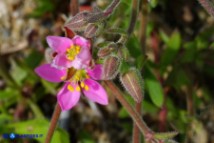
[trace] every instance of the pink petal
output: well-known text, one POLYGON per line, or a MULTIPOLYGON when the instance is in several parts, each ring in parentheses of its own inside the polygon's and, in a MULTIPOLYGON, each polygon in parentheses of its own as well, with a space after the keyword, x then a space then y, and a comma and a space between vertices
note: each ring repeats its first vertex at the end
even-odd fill
POLYGON ((88 61, 84 61, 81 59, 77 57, 76 57, 74 61, 73 60, 71 66, 77 69, 83 69, 84 67, 84 69, 89 67, 90 60, 88 61))
POLYGON ((45 64, 43 65, 42 65, 36 68, 35 71, 40 77, 48 81, 53 82, 60 82, 62 81, 62 77, 66 75, 66 70, 60 70, 51 66, 50 64, 45 64))
POLYGON ((72 40, 66 37, 54 36, 48 36, 46 39, 48 44, 52 49, 58 53, 65 53, 67 48, 69 48, 72 44, 73 46, 73 44, 72 40))
POLYGON ((84 47, 88 49, 90 49, 90 45, 91 47, 90 41, 80 36, 76 35, 72 40, 73 41, 75 45, 80 45, 78 46, 84 47))
POLYGON ((80 98, 80 91, 75 91, 77 90, 72 91, 68 90, 68 85, 70 85, 75 88, 78 85, 76 85, 72 83, 69 82, 65 84, 62 88, 57 95, 57 99, 60 106, 62 110, 68 110, 75 106, 78 102, 80 98))
POLYGON ((93 69, 88 69, 87 72, 92 79, 99 80, 102 78, 103 66, 100 64, 96 65, 95 65, 93 69))
POLYGON ((89 79, 88 79, 84 81, 85 83, 89 88, 90 89, 86 90, 83 87, 83 92, 87 98, 88 98, 93 101, 103 105, 107 105, 108 103, 108 99, 107 94, 104 88, 97 82, 93 80, 89 79))
POLYGON ((67 59, 65 54, 58 54, 54 59, 52 63, 53 66, 60 69, 70 68, 72 64, 72 62, 67 59))
POLYGON ((76 56, 83 61, 90 61, 91 59, 91 53, 90 48, 86 47, 82 47, 80 53, 76 56))

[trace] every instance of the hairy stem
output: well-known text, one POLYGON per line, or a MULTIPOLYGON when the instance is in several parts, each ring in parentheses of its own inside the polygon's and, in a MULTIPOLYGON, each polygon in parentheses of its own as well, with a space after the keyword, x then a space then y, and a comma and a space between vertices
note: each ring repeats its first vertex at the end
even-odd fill
MULTIPOLYGON (((140 131, 136 123, 134 123, 133 128, 133 130, 132 143, 141 143, 140 131)), ((138 103, 135 103, 135 109, 138 114, 141 115, 141 107, 142 101, 138 103)))
POLYGON ((108 17, 108 15, 109 17, 111 13, 112 15, 112 13, 117 6, 119 4, 120 0, 113 0, 111 4, 108 6, 104 12, 104 15, 108 17))
POLYGON ((198 0, 199 2, 208 13, 212 16, 214 16, 214 6, 212 2, 209 1, 211 0, 198 0))
POLYGON ((61 108, 58 103, 57 105, 56 103, 56 106, 53 114, 52 117, 50 125, 48 131, 45 141, 45 143, 50 143, 56 127, 57 123, 58 120, 61 112, 61 108))
POLYGON ((123 95, 119 89, 117 87, 112 81, 105 81, 105 84, 110 88, 112 93, 123 106, 127 111, 130 115, 138 127, 145 137, 150 136, 152 136, 153 132, 150 128, 148 128, 144 121, 143 121, 141 117, 133 108, 127 101, 123 96, 123 95))
POLYGON ((139 6, 139 1, 137 0, 132 0, 132 11, 131 18, 127 32, 128 36, 130 36, 134 29, 137 19, 139 8, 138 4, 139 6))
POLYGON ((70 11, 73 17, 74 16, 79 12, 79 4, 78 0, 71 0, 70 7, 70 11))

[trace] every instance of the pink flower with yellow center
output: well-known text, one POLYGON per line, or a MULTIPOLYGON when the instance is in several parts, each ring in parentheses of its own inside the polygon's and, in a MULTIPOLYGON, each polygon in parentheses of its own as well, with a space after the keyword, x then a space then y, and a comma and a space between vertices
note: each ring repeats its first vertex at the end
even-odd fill
POLYGON ((57 68, 59 69, 63 69, 73 67, 77 69, 81 69, 87 67, 91 59, 90 46, 90 42, 84 38, 80 36, 76 35, 73 39, 66 38, 68 37, 52 36, 48 36, 46 39, 49 46, 53 51, 53 57, 52 66, 57 68))
POLYGON ((65 69, 58 69, 54 67, 53 67, 49 64, 45 64, 36 68, 35 71, 39 76, 48 81, 53 82, 65 82, 65 83, 61 90, 58 92, 57 97, 58 102, 61 107, 62 110, 68 110, 75 106, 78 102, 80 98, 81 93, 82 93, 89 99, 93 101, 103 105, 107 105, 108 101, 107 94, 104 88, 96 81, 94 80, 98 80, 101 79, 102 70, 102 66, 101 65, 97 65, 92 69, 83 69, 77 70, 73 68, 65 69))

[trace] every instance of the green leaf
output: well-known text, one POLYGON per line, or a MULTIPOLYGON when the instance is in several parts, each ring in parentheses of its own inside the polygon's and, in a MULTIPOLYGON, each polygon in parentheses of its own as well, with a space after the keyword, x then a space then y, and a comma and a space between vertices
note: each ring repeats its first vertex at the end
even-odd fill
POLYGON ((153 104, 152 103, 145 100, 143 100, 142 107, 143 111, 146 113, 148 113, 156 116, 159 110, 159 108, 158 108, 153 104))
POLYGON ((154 138, 159 139, 171 139, 175 137, 178 133, 179 132, 173 131, 171 132, 164 132, 156 133, 154 134, 154 138))
POLYGON ((142 56, 142 52, 140 48, 140 43, 137 37, 136 37, 132 35, 128 40, 127 43, 127 47, 131 55, 131 56, 136 58, 140 56, 142 56))
POLYGON ((43 85, 47 91, 53 94, 56 94, 56 86, 57 84, 49 82, 45 80, 41 79, 41 81, 43 85))
POLYGON ((27 66, 31 68, 32 69, 36 68, 36 65, 37 67, 42 60, 44 56, 42 56, 44 55, 39 52, 35 50, 32 50, 32 51, 26 59, 26 62, 27 66))
POLYGON ((162 70, 164 70, 166 66, 172 63, 179 50, 181 46, 181 39, 180 32, 179 34, 176 30, 172 35, 167 43, 167 47, 164 52, 161 58, 161 66, 162 70))
POLYGON ((167 80, 167 84, 174 87, 174 88, 178 90, 181 89, 182 85, 183 86, 191 85, 192 84, 191 80, 192 82, 191 76, 188 76, 188 73, 187 73, 182 69, 178 67, 179 68, 174 68, 172 72, 170 74, 167 80))
POLYGON ((43 118, 44 120, 44 117, 41 111, 37 105, 33 102, 30 100, 28 100, 28 103, 30 107, 34 114, 35 114, 36 118, 42 119, 43 118))
POLYGON ((182 54, 182 59, 181 60, 183 63, 194 62, 194 61, 197 57, 196 58, 197 54, 197 50, 196 46, 197 48, 196 42, 188 42, 184 44, 184 47, 185 51, 183 55, 182 54))
POLYGON ((167 34, 165 33, 163 33, 165 32, 161 30, 159 31, 160 37, 163 41, 163 42, 167 44, 169 40, 169 38, 167 34))
POLYGON ((54 10, 54 3, 50 0, 37 0, 36 2, 37 6, 34 10, 30 15, 31 16, 35 17, 39 17, 43 15, 48 12, 50 12, 54 10))
POLYGON ((120 74, 123 74, 129 71, 130 67, 128 63, 126 61, 122 60, 120 67, 119 71, 120 69, 120 74))
POLYGON ((21 67, 13 60, 11 60, 11 63, 12 67, 10 72, 12 77, 14 80, 19 85, 21 85, 23 80, 27 77, 27 73, 26 70, 21 67))
POLYGON ((95 142, 92 137, 91 135, 92 134, 86 131, 87 130, 82 130, 80 133, 78 138, 79 138, 81 143, 95 143, 95 142))
POLYGON ((122 107, 119 112, 119 117, 122 118, 126 118, 130 115, 129 114, 124 107, 122 107))
MULTIPOLYGON (((12 121, 13 119, 13 117, 12 116, 5 113, 1 113, 0 116, 0 134, 2 134, 10 131, 9 130, 9 129, 5 127, 5 123, 6 125, 7 123, 12 121)), ((0 140, 1 142, 1 138, 0 140)))
MULTIPOLYGON (((47 133, 49 125, 49 122, 43 119, 44 120, 38 119, 33 119, 35 120, 30 120, 23 122, 13 123, 8 125, 7 127, 12 128, 13 128, 14 132, 18 134, 37 134, 41 135, 41 137, 35 138, 33 138, 42 143, 44 143, 45 137, 45 136, 47 133)), ((68 134, 64 131, 60 129, 56 129, 53 136, 52 141, 51 143, 70 143, 68 134)))
POLYGON ((144 73, 145 81, 145 87, 146 87, 145 89, 147 90, 152 101, 156 106, 161 107, 163 103, 163 99, 164 95, 163 90, 160 83, 156 78, 154 74, 152 73, 148 67, 149 66, 145 66, 145 75, 144 73))
POLYGON ((0 101, 2 105, 1 107, 0 105, 0 109, 2 108, 6 108, 13 104, 17 101, 18 97, 20 94, 18 90, 11 88, 6 88, 5 90, 1 91, 0 92, 0 101))

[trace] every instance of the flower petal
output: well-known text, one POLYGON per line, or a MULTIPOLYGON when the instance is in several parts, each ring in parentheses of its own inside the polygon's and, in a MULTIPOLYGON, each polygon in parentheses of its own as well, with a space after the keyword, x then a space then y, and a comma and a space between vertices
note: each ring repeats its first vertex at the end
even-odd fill
POLYGON ((72 65, 72 61, 69 61, 66 57, 66 55, 62 54, 58 54, 54 59, 52 63, 53 66, 59 69, 61 69, 70 68, 72 65))
POLYGON ((103 105, 107 105, 108 103, 108 99, 107 94, 105 90, 99 83, 95 81, 90 79, 86 79, 84 82, 86 86, 87 84, 88 88, 89 89, 85 88, 81 88, 83 89, 83 93, 84 93, 86 97, 93 101, 103 105))
POLYGON ((48 81, 53 82, 60 82, 62 81, 62 77, 66 75, 66 70, 61 70, 51 66, 50 64, 45 64, 43 65, 42 65, 36 68, 35 71, 40 77, 48 81))
POLYGON ((80 36, 76 35, 72 40, 73 41, 75 45, 80 45, 78 46, 83 47, 89 49, 90 49, 91 44, 90 46, 90 41, 80 36))
POLYGON ((95 65, 93 69, 88 69, 87 72, 92 79, 99 80, 102 78, 103 66, 100 64, 96 65, 95 65))
POLYGON ((91 59, 91 53, 90 48, 84 47, 82 47, 80 52, 77 56, 77 58, 78 58, 85 62, 86 61, 90 61, 91 59))
POLYGON ((72 40, 66 37, 54 36, 47 36, 46 40, 47 40, 48 45, 55 51, 58 53, 65 53, 67 48, 69 48, 72 44, 73 46, 73 44, 72 40))
POLYGON ((75 89, 77 85, 76 85, 72 83, 69 82, 65 84, 62 88, 57 95, 57 99, 60 106, 62 110, 68 110, 75 106, 78 102, 80 98, 80 91, 75 91, 77 90, 70 91, 68 87, 69 86, 73 87, 75 89))
POLYGON ((74 61, 72 61, 71 67, 74 67, 76 69, 83 69, 84 67, 84 69, 88 68, 90 61, 82 61, 82 59, 76 57, 74 61))

